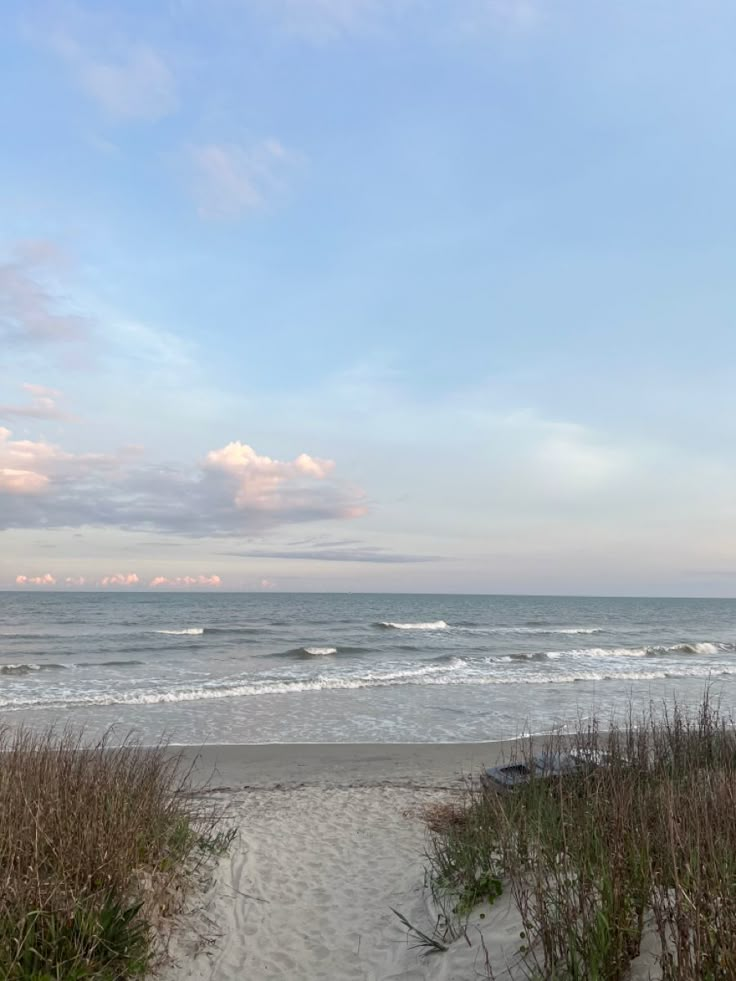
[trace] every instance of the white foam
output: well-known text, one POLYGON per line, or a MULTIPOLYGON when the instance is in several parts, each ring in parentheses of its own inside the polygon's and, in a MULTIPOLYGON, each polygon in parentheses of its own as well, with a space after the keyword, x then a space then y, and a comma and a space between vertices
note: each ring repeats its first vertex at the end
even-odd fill
MULTIPOLYGON (((418 670, 359 676, 354 678, 318 677, 308 680, 246 683, 161 691, 143 691, 114 694, 100 692, 87 694, 71 693, 65 698, 40 699, 36 698, 0 699, 0 707, 6 710, 19 710, 32 707, 61 707, 99 705, 132 705, 176 703, 249 696, 294 694, 298 693, 411 685, 455 685, 474 684, 486 686, 514 684, 563 684, 579 682, 659 680, 669 678, 705 678, 713 676, 711 670, 704 667, 676 671, 610 672, 579 671, 573 674, 553 674, 529 673, 522 679, 516 673, 505 676, 480 676, 455 673, 460 664, 444 668, 426 668, 418 670)), ((723 675, 736 675, 736 668, 723 669, 719 673, 723 675)))
POLYGON ((548 634, 577 635, 579 634, 590 635, 603 632, 601 628, 563 628, 541 627, 504 627, 500 628, 494 628, 494 632, 520 634, 548 634))
POLYGON ((458 658, 446 665, 430 665, 419 668, 367 674, 354 677, 347 677, 319 675, 311 679, 255 682, 205 684, 199 687, 170 689, 166 691, 134 691, 116 694, 101 692, 83 694, 79 692, 69 693, 68 698, 36 699, 0 699, 0 708, 16 709, 34 706, 109 705, 122 704, 157 704, 195 701, 229 697, 280 694, 333 690, 354 689, 424 683, 432 677, 450 673, 464 666, 465 662, 458 658))
POLYGON ((389 628, 404 630, 419 630, 432 631, 446 629, 449 625, 443 620, 437 620, 439 621, 410 623, 388 622, 382 622, 382 626, 389 628))
POLYGON ((666 647, 649 646, 645 647, 620 648, 600 648, 596 647, 547 652, 547 656, 551 658, 569 657, 574 658, 609 658, 632 657, 640 658, 656 655, 676 654, 681 653, 701 655, 714 655, 724 649, 722 645, 706 642, 690 644, 679 644, 666 647))
POLYGON ((710 655, 718 653, 721 649, 717 644, 706 642, 699 642, 701 643, 675 645, 667 650, 688 653, 710 655))
POLYGON ((633 657, 637 658, 646 657, 651 649, 644 647, 636 648, 615 648, 611 649, 599 648, 590 648, 574 649, 566 651, 555 651, 547 652, 547 656, 553 658, 567 657, 576 658, 600 658, 633 657))
POLYGON ((171 635, 200 635, 204 634, 204 628, 198 627, 192 627, 194 628, 175 629, 169 630, 165 629, 155 630, 154 632, 158 634, 171 635))
POLYGON ((317 656, 325 656, 332 655, 337 653, 337 649, 333 647, 307 647, 303 649, 306 654, 317 656))

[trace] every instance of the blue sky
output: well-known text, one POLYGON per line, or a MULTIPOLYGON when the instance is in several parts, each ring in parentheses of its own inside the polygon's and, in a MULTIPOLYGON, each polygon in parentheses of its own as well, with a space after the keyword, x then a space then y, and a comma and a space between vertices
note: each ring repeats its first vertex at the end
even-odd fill
POLYGON ((0 58, 5 96, 0 106, 0 588, 214 588, 732 595, 736 581, 734 248, 736 119, 735 7, 719 0, 614 4, 565 0, 171 0, 167 2, 41 3, 7 0, 0 12, 0 58))

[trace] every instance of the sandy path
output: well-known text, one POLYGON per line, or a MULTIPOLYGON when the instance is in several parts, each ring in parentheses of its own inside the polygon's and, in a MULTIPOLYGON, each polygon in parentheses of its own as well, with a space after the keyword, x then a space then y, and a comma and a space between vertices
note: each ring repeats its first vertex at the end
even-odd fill
MULTIPOLYGON (((431 934, 436 919, 424 886, 425 828, 417 812, 429 802, 446 799, 468 771, 469 748, 428 747, 377 748, 345 747, 221 748, 222 764, 214 782, 226 781, 214 795, 229 806, 228 822, 241 829, 227 856, 219 862, 204 893, 194 898, 194 909, 181 919, 169 942, 170 962, 160 975, 161 981, 274 981, 466 981, 486 977, 486 950, 497 981, 523 978, 518 966, 521 921, 508 890, 493 906, 474 910, 466 935, 454 941, 447 952, 429 955, 410 946, 406 929, 390 910, 396 908, 421 929, 431 934)), ((472 759, 498 759, 499 748, 489 744, 472 750, 472 759)), ((638 981, 649 977, 653 960, 647 955, 631 974, 638 981)))

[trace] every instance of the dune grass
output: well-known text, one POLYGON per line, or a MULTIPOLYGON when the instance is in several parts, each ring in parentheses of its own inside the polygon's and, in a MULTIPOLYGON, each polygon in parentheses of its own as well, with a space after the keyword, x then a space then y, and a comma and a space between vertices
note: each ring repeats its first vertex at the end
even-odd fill
POLYGON ((218 816, 202 797, 187 793, 189 775, 181 769, 180 760, 163 746, 144 748, 129 740, 114 746, 110 733, 93 747, 85 744, 80 733, 0 729, 0 978, 9 981, 81 981, 86 978, 113 981, 144 976, 157 955, 157 928, 162 917, 175 910, 200 861, 210 852, 228 845, 228 836, 217 826, 218 816))
MULTIPOLYGON (((724 981, 736 978, 736 732, 706 695, 698 712, 689 715, 676 706, 600 730, 595 723, 547 746, 554 752, 573 748, 593 762, 578 772, 555 778, 539 777, 509 793, 469 789, 465 798, 429 815, 429 873, 434 896, 447 913, 445 930, 461 931, 464 916, 481 900, 492 900, 501 888, 511 890, 525 927, 520 942, 520 968, 529 978, 559 981, 622 981, 640 950, 644 933, 654 947, 661 977, 667 981, 724 981)), ((520 746, 520 759, 529 758, 531 746, 520 746)))

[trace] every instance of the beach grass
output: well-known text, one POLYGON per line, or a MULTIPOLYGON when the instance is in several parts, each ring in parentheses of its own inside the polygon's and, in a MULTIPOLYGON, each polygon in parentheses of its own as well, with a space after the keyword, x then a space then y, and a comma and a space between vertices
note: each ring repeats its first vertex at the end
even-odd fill
MULTIPOLYGON (((721 981, 736 978, 736 730, 706 695, 698 711, 689 714, 678 707, 658 707, 635 719, 633 710, 622 723, 580 725, 576 733, 547 742, 548 752, 574 751, 589 764, 563 776, 536 776, 510 793, 469 787, 463 798, 429 813, 429 877, 435 898, 446 915, 446 931, 462 932, 462 922, 480 901, 493 901, 500 889, 511 890, 523 924, 519 940, 519 969, 529 978, 559 981, 624 981, 645 940, 659 976, 667 981, 721 981)), ((531 763, 532 744, 519 744, 518 759, 531 763)))
POLYGON ((69 731, 40 733, 22 729, 0 729, 0 978, 9 981, 80 981, 94 978, 103 981, 120 981, 145 975, 158 957, 158 929, 165 917, 176 910, 201 861, 229 844, 229 835, 218 825, 219 815, 202 796, 188 793, 189 781, 176 756, 163 745, 148 749, 127 738, 121 744, 109 733, 92 747, 86 744, 81 733, 69 731))

